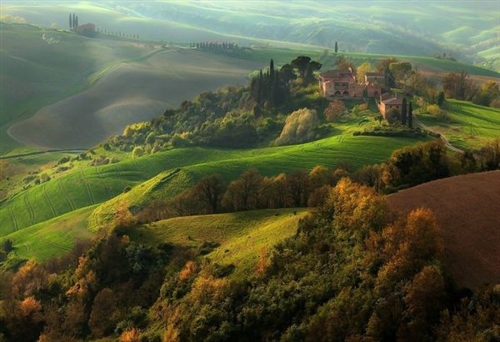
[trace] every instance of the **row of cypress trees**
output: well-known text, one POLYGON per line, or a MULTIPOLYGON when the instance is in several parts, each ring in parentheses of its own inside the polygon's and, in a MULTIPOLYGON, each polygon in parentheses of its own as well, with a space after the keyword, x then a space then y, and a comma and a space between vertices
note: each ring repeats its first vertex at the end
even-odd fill
POLYGON ((70 13, 69 16, 69 26, 71 29, 75 28, 79 26, 78 23, 78 16, 74 13, 70 13))

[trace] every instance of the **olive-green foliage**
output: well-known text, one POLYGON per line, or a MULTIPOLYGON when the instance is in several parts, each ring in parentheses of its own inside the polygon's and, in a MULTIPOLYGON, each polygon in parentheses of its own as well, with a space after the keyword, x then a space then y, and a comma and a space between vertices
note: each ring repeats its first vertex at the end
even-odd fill
MULTIPOLYGON (((496 326, 500 301, 498 286, 491 287, 471 298, 455 292, 440 259, 443 252, 439 229, 431 210, 418 209, 401 218, 390 213, 383 199, 371 189, 343 179, 333 188, 329 188, 325 197, 311 213, 300 220, 296 233, 268 251, 254 252, 258 261, 255 273, 248 273, 240 279, 228 278, 235 266, 217 264, 183 247, 162 243, 154 247, 132 241, 126 234, 129 227, 98 238, 79 259, 76 251, 65 261, 38 265, 31 260, 12 277, 2 283, 15 297, 1 299, 5 314, 0 319, 5 337, 32 340, 61 340, 115 338, 126 330, 141 329, 142 338, 150 340, 207 341, 251 341, 268 339, 288 341, 400 340, 470 340, 482 335, 494 339, 500 337, 496 326)), ((218 247, 215 243, 204 243, 202 247, 218 247)), ((319 178, 323 170, 318 169, 313 173, 319 178)))

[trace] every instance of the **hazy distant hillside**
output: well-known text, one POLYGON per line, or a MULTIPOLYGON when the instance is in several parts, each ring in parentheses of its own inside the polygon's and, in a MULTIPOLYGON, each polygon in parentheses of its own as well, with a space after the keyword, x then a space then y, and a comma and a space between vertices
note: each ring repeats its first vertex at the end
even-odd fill
POLYGON ((231 39, 242 44, 268 43, 276 44, 280 42, 310 44, 332 48, 337 41, 341 51, 426 56, 447 53, 458 59, 483 65, 500 70, 499 40, 497 33, 500 26, 498 19, 500 3, 496 1, 406 1, 402 2, 390 1, 289 1, 223 1, 139 2, 119 1, 64 3, 58 2, 58 6, 48 6, 46 2, 34 5, 9 1, 3 3, 3 13, 21 17, 47 26, 53 24, 63 27, 67 26, 67 12, 76 10, 83 20, 95 22, 100 28, 138 34, 147 39, 170 41, 189 41, 231 39))

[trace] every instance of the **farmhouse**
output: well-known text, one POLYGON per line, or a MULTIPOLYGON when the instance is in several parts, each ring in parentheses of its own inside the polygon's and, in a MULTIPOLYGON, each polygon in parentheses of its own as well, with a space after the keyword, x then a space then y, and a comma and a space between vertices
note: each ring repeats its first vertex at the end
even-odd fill
POLYGON ((74 29, 76 33, 88 36, 92 36, 95 35, 96 32, 95 25, 91 23, 86 23, 88 24, 81 25, 74 28, 74 29))
POLYGON ((365 75, 365 84, 378 84, 382 86, 385 86, 385 75, 384 73, 376 72, 367 72, 365 75))
POLYGON ((356 78, 351 68, 348 70, 329 70, 324 72, 319 75, 319 85, 324 97, 329 98, 352 98, 375 97, 379 96, 381 94, 384 77, 383 74, 373 73, 367 78, 365 75, 365 82, 360 84, 356 82, 356 78))
POLYGON ((383 94, 380 98, 379 108, 380 112, 384 118, 384 119, 388 119, 386 114, 390 111, 389 110, 393 108, 397 109, 401 116, 402 104, 402 99, 398 97, 395 95, 391 95, 387 93, 383 94))

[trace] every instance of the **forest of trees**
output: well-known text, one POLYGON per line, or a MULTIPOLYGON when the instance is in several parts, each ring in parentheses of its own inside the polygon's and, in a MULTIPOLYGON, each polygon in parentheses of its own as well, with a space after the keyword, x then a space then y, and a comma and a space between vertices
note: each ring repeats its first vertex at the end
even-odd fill
MULTIPOLYGON (((0 291, 4 314, 0 320, 0 336, 10 341, 76 341, 84 339, 114 338, 123 341, 359 341, 403 340, 408 341, 491 341, 499 338, 498 324, 500 320, 500 289, 498 285, 486 287, 477 293, 457 288, 441 261, 443 249, 439 229, 432 212, 426 209, 418 209, 403 217, 390 213, 383 199, 373 189, 343 178, 333 187, 325 187, 323 198, 315 204, 313 211, 299 223, 296 234, 261 254, 253 272, 242 278, 229 277, 233 268, 229 265, 214 264, 194 250, 163 243, 156 246, 145 246, 132 241, 123 228, 98 236, 91 245, 77 244, 69 255, 40 264, 30 260, 16 272, 3 274, 0 283, 0 291)), ((206 196, 208 205, 216 212, 217 195, 206 196)), ((218 193, 215 187, 200 185, 202 191, 218 193)), ((253 196, 247 196, 246 205, 254 202, 253 196)))

